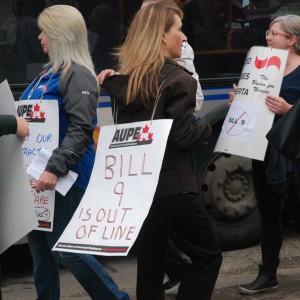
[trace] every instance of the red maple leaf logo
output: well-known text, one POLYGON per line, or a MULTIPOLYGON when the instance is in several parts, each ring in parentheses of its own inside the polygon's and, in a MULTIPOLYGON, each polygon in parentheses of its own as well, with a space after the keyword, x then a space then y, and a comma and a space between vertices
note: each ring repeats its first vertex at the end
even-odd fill
POLYGON ((34 111, 37 112, 39 111, 40 107, 37 102, 36 105, 34 107, 34 111))
POLYGON ((143 129, 143 133, 148 133, 150 127, 146 124, 144 128, 143 129))
POLYGON ((153 139, 153 133, 149 132, 150 126, 149 127, 146 123, 145 127, 142 128, 142 133, 138 135, 137 139, 138 143, 140 141, 145 141, 149 140, 152 141, 153 139))

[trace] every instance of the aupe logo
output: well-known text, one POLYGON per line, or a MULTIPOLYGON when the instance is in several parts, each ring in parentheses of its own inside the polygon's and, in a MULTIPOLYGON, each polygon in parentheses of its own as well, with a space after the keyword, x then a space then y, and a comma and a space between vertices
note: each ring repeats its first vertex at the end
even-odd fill
POLYGON ((46 119, 45 116, 45 112, 41 111, 41 108, 39 104, 38 103, 34 104, 36 105, 30 104, 19 105, 17 109, 18 116, 21 117, 25 118, 28 122, 43 123, 44 123, 46 119))
POLYGON ((147 144, 151 144, 153 141, 153 133, 150 132, 150 128, 147 124, 143 127, 133 127, 118 129, 116 131, 109 147, 110 149, 112 148, 127 147, 134 146, 138 146, 147 144))

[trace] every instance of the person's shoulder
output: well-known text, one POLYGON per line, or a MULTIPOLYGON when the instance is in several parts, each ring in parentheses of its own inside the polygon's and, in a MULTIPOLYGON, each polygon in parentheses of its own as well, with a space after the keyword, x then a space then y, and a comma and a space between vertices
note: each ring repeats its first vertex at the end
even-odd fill
POLYGON ((164 66, 163 71, 164 76, 163 79, 164 81, 163 86, 168 89, 170 88, 178 90, 184 90, 188 91, 195 92, 194 89, 195 91, 197 85, 196 81, 187 70, 183 68, 175 62, 171 60, 167 60, 164 66))
POLYGON ((170 59, 168 60, 166 60, 166 62, 164 66, 163 71, 164 76, 163 77, 169 81, 173 80, 186 81, 193 81, 193 79, 190 72, 186 69, 174 61, 170 59))
POLYGON ((171 74, 184 77, 191 77, 191 73, 185 68, 176 62, 175 60, 167 58, 166 60, 162 70, 163 76, 164 77, 170 76, 171 74))
POLYGON ((85 82, 86 80, 95 81, 96 81, 96 78, 87 67, 74 63, 73 63, 64 77, 66 77, 63 79, 67 80, 67 81, 72 79, 73 80, 85 82))
POLYGON ((81 65, 74 63, 73 63, 68 71, 68 73, 81 73, 90 74, 92 77, 92 75, 88 68, 82 65, 81 65))
POLYGON ((78 89, 88 87, 92 90, 98 91, 98 87, 96 77, 92 74, 90 70, 84 66, 77 64, 73 63, 75 64, 72 64, 67 72, 64 76, 61 76, 61 79, 59 83, 59 88, 60 92, 64 93, 64 91, 68 88, 74 88, 78 89))

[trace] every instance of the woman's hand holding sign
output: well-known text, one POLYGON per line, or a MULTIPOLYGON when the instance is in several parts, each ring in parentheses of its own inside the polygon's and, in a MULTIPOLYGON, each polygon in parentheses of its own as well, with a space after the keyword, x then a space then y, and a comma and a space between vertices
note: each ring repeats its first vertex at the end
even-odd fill
POLYGON ((55 174, 45 171, 41 174, 41 175, 37 182, 35 187, 37 192, 48 190, 54 190, 57 182, 58 178, 55 174))
POLYGON ((276 97, 271 95, 267 95, 266 98, 265 102, 268 107, 270 111, 274 112, 275 114, 282 115, 286 113, 292 106, 292 105, 288 103, 281 97, 276 97))
POLYGON ((229 98, 230 96, 228 103, 229 107, 230 106, 234 98, 235 92, 237 88, 237 86, 234 82, 233 87, 233 91, 229 92, 229 98))
MULTIPOLYGON (((278 97, 270 95, 267 95, 265 101, 266 105, 268 106, 269 110, 276 114, 281 115, 285 114, 292 106, 292 105, 286 102, 282 97, 278 97)), ((233 84, 233 91, 229 92, 229 98, 228 105, 231 106, 233 99, 234 101, 235 91, 237 88, 236 84, 233 84)))

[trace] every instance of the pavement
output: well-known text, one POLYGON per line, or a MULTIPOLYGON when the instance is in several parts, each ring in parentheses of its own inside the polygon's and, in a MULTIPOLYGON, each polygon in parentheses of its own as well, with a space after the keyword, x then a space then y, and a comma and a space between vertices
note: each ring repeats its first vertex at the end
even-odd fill
MULTIPOLYGON (((275 300, 279 299, 292 300, 300 299, 300 241, 298 232, 292 231, 284 234, 284 241, 281 253, 281 261, 278 272, 279 289, 275 292, 271 292, 254 295, 241 295, 238 291, 238 284, 248 283, 255 279, 260 261, 260 248, 258 245, 245 249, 223 252, 223 262, 213 295, 211 300, 235 300, 242 299, 246 300, 259 299, 270 299, 275 300)), ((98 257, 101 262, 121 289, 127 291, 133 300, 136 300, 135 293, 136 263, 136 259, 133 255, 126 257, 98 257)), ((31 271, 27 269, 27 272, 16 275, 5 275, 2 285, 2 292, 3 300, 13 300, 36 299, 33 277, 31 271)), ((90 298, 72 275, 66 269, 61 269, 61 299, 65 299, 86 300, 90 298)), ((167 295, 165 300, 175 300, 176 295, 167 295)))

